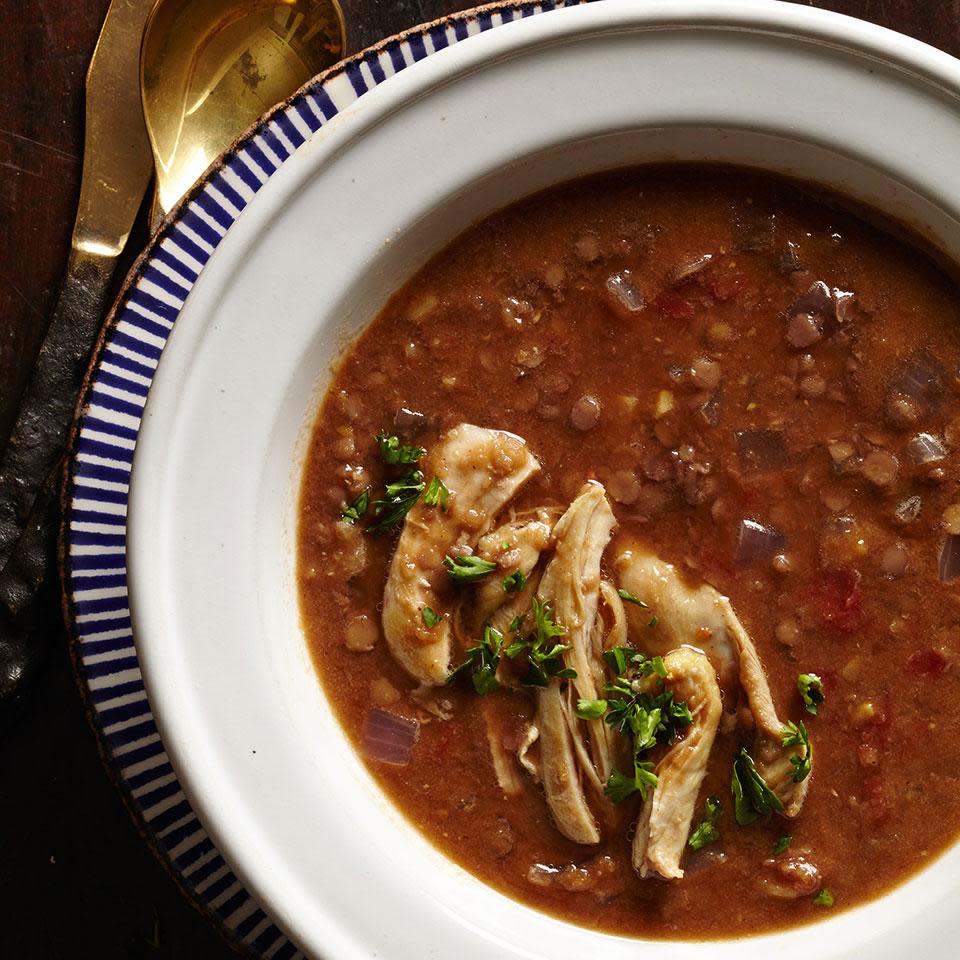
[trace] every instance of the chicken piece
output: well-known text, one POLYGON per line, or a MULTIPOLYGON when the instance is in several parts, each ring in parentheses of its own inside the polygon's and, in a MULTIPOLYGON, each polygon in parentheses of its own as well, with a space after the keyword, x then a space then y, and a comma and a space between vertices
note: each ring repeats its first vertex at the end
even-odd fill
POLYGON ((384 635, 393 656, 413 678, 431 685, 444 684, 450 671, 451 643, 451 616, 458 602, 442 563, 446 554, 470 552, 489 529, 497 514, 540 466, 523 439, 504 431, 487 429, 464 423, 449 430, 435 447, 425 468, 443 481, 449 491, 446 511, 418 502, 407 515, 391 564, 384 593, 383 620, 384 635), (438 625, 428 629, 423 620, 423 608, 430 607, 437 615, 446 614, 438 625))
POLYGON ((597 615, 600 586, 600 561, 615 522, 602 485, 588 482, 555 526, 556 548, 540 582, 539 595, 552 606, 555 619, 567 630, 562 640, 570 648, 563 654, 564 666, 575 670, 577 674, 562 691, 556 682, 538 693, 538 721, 542 774, 547 801, 559 829, 570 839, 580 843, 598 843, 600 835, 584 795, 583 778, 591 784, 599 799, 603 800, 602 788, 612 768, 610 738, 615 735, 602 720, 582 721, 575 717, 576 698, 596 699, 604 684, 605 668, 600 652, 594 648, 594 626, 597 615), (588 745, 584 744, 584 730, 588 737, 588 745))
POLYGON ((487 622, 504 634, 513 618, 529 611, 539 583, 535 571, 541 556, 552 544, 552 533, 555 516, 548 508, 540 508, 535 513, 535 519, 516 519, 500 526, 480 539, 476 553, 485 559, 497 563, 498 569, 478 586, 475 592, 472 615, 473 633, 477 634, 487 622), (505 577, 519 571, 526 581, 522 590, 507 593, 502 585, 505 577))
POLYGON ((483 697, 479 706, 483 717, 494 770, 499 785, 506 796, 516 796, 522 791, 518 759, 506 749, 496 708, 490 698, 483 697))
POLYGON ((718 675, 727 710, 732 713, 736 708, 740 688, 745 694, 758 732, 752 753, 757 769, 784 805, 784 816, 793 817, 799 813, 806 795, 809 777, 799 783, 793 781, 794 768, 789 759, 803 748, 783 748, 781 735, 784 725, 778 718, 762 663, 750 638, 737 617, 728 599, 707 583, 693 588, 684 582, 675 568, 638 545, 621 551, 614 563, 621 586, 645 602, 648 610, 629 605, 626 618, 635 632, 644 636, 645 653, 657 656, 678 645, 688 645, 705 652, 718 675), (652 614, 658 618, 657 629, 642 631, 652 614))
POLYGON ((682 878, 680 862, 689 834, 691 822, 722 712, 721 696, 713 665, 704 654, 689 647, 681 647, 666 654, 663 661, 669 675, 664 685, 673 692, 676 701, 685 701, 694 719, 683 737, 669 748, 654 770, 659 780, 656 787, 648 793, 635 829, 632 854, 633 865, 642 878, 654 873, 666 879, 682 878))
POLYGON ((558 829, 569 839, 582 844, 597 844, 601 835, 585 798, 567 716, 568 703, 558 683, 551 683, 548 687, 538 692, 536 721, 541 749, 540 773, 548 804, 558 829))

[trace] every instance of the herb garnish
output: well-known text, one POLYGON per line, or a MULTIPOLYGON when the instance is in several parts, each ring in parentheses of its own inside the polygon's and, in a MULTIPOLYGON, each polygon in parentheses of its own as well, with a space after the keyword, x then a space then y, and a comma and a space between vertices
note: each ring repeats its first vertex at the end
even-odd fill
POLYGON ((640 792, 641 799, 645 800, 647 789, 657 786, 658 778, 653 772, 653 763, 648 761, 634 760, 634 774, 632 778, 625 776, 616 769, 612 771, 604 788, 604 793, 617 805, 635 792, 640 792))
POLYGON ((773 847, 773 852, 776 856, 786 851, 792 842, 792 835, 783 835, 778 838, 773 847))
POLYGON ((510 593, 522 591, 526 584, 527 579, 521 570, 517 570, 503 579, 502 584, 504 591, 510 593))
POLYGON ((373 503, 374 513, 378 520, 367 528, 369 533, 376 534, 382 533, 390 529, 402 520, 419 499, 424 489, 424 479, 421 471, 417 470, 409 473, 398 480, 387 484, 384 498, 373 503))
POLYGON ((620 588, 617 591, 618 595, 625 601, 636 605, 642 608, 647 608, 648 605, 626 589, 620 588))
POLYGON ((434 475, 427 487, 424 496, 424 503, 429 506, 435 507, 439 506, 441 510, 446 511, 449 494, 449 490, 440 478, 434 475))
POLYGON ((783 747, 799 746, 805 749, 803 754, 795 754, 790 757, 790 762, 794 766, 793 781, 798 783, 803 781, 810 774, 812 761, 812 749, 807 732, 802 721, 798 723, 788 722, 785 728, 780 731, 783 747))
POLYGON ((416 446, 403 446, 397 436, 390 436, 380 433, 376 438, 381 458, 385 464, 390 465, 404 464, 409 465, 417 462, 427 453, 424 448, 416 446))
POLYGON ((486 576, 496 568, 496 563, 474 555, 465 555, 456 557, 444 556, 443 564, 454 579, 460 582, 475 582, 486 576))
POLYGON ((782 802, 770 788, 756 769, 754 762, 744 747, 734 759, 731 786, 734 804, 735 821, 742 827, 754 822, 759 816, 774 812, 781 813, 784 808, 782 802))
POLYGON ((705 802, 705 813, 704 818, 689 837, 688 844, 693 850, 698 850, 719 840, 720 834, 716 825, 722 812, 721 801, 715 797, 708 797, 705 802))
POLYGON ((358 522, 366 513, 368 508, 370 497, 369 487, 363 491, 355 500, 344 508, 341 513, 341 520, 351 524, 358 522))
POLYGON ((814 898, 813 902, 818 905, 828 907, 832 907, 835 902, 835 898, 831 891, 827 888, 823 887, 814 898))
POLYGON ((422 611, 422 619, 425 626, 429 629, 431 629, 441 622, 443 618, 441 615, 437 615, 429 606, 425 606, 422 611))
POLYGON ((470 672, 473 685, 477 694, 484 695, 497 689, 500 685, 495 675, 500 662, 503 640, 503 634, 488 624, 484 629, 480 640, 477 645, 466 650, 467 660, 448 675, 447 683, 453 682, 458 676, 470 672))
POLYGON ((648 625, 649 628, 653 628, 657 626, 658 622, 658 618, 654 615, 649 622, 648 625))
POLYGON ((656 785, 657 779, 653 771, 653 764, 642 757, 644 753, 659 744, 670 744, 676 738, 678 729, 689 725, 693 718, 686 703, 674 701, 672 692, 665 690, 663 682, 669 675, 662 657, 648 658, 631 647, 624 646, 604 651, 603 656, 616 679, 604 689, 607 693, 619 695, 602 700, 580 700, 577 706, 577 715, 587 719, 605 718, 605 722, 632 741, 634 768, 632 777, 615 770, 611 772, 604 792, 616 803, 637 791, 645 798, 647 788, 656 785), (650 685, 659 686, 658 692, 651 692, 650 685), (645 683, 643 678, 656 678, 645 683))
POLYGON ((605 715, 607 708, 607 701, 602 699, 578 699, 575 711, 577 717, 587 720, 599 720, 605 715))
POLYGON ((819 706, 823 703, 824 699, 823 685, 820 677, 815 674, 799 674, 797 680, 797 687, 806 708, 807 712, 815 716, 817 715, 819 706))
MULTIPOLYGON (((564 668, 562 654, 571 647, 567 644, 554 641, 566 634, 566 628, 553 619, 553 611, 549 603, 534 597, 532 603, 534 619, 534 630, 525 637, 520 637, 508 646, 505 651, 507 658, 514 659, 523 654, 527 660, 528 670, 520 682, 527 686, 547 687, 553 678, 568 679, 578 676, 573 668, 564 668)), ((520 618, 515 631, 511 623, 511 632, 519 633, 524 618, 520 618)))

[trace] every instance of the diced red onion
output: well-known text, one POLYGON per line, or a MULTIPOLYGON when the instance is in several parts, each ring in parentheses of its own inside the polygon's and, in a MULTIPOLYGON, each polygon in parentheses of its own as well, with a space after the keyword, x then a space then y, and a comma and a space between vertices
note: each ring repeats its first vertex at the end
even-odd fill
POLYGON ((716 389, 699 408, 700 415, 709 426, 715 426, 719 423, 720 415, 721 392, 716 389))
POLYGON ((931 405, 942 398, 946 392, 947 372, 940 362, 926 349, 921 349, 910 356, 891 385, 892 390, 903 394, 925 405, 931 405))
POLYGON ((634 284, 629 270, 624 270, 609 277, 606 282, 606 288, 613 296, 618 304, 629 313, 635 313, 644 308, 646 302, 644 296, 634 284))
POLYGON ((779 264, 781 272, 787 274, 799 271, 802 267, 799 256, 799 249, 796 243, 788 241, 781 252, 779 264))
POLYGON ((928 433, 918 433, 907 444, 907 451, 917 465, 924 465, 941 461, 947 456, 947 450, 938 438, 928 433))
POLYGON ((951 581, 960 575, 960 535, 950 534, 946 539, 941 549, 939 560, 939 575, 942 582, 951 581))
POLYGON ((403 440, 410 440, 415 439, 425 432, 432 424, 432 419, 423 413, 402 407, 396 411, 394 418, 394 427, 399 437, 403 440))
POLYGON ((757 521, 749 519, 742 519, 739 527, 735 560, 738 565, 742 566, 750 564, 758 560, 767 560, 782 550, 786 543, 786 537, 778 531, 757 521))
POLYGON ((675 267, 669 271, 666 277, 666 282, 671 286, 678 286, 706 268, 713 261, 713 255, 708 253, 690 259, 675 267))
POLYGON ((797 314, 811 314, 822 317, 828 317, 834 315, 834 301, 829 287, 822 281, 815 281, 810 288, 791 305, 787 312, 791 316, 797 314))
POLYGON ((409 762, 414 744, 418 738, 420 725, 418 720, 412 720, 378 708, 373 708, 368 712, 364 725, 362 736, 363 751, 369 758, 395 765, 405 765, 409 762))
POLYGON ((741 466, 744 470, 762 472, 784 469, 791 464, 791 457, 782 432, 768 429, 759 429, 736 432, 737 451, 741 466))

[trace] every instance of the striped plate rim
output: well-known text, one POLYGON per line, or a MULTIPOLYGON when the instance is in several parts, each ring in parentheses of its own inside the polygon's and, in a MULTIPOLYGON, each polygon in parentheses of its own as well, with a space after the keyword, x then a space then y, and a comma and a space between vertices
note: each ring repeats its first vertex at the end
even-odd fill
POLYGON ((263 184, 323 125, 378 84, 432 53, 510 21, 577 4, 586 0, 511 1, 456 14, 385 41, 323 73, 266 116, 213 165, 158 232, 131 271, 105 325, 78 404, 65 487, 62 550, 64 602, 76 672, 103 755, 140 830, 193 903, 224 931, 232 942, 252 956, 286 960, 303 955, 251 897, 215 847, 188 802, 165 751, 148 702, 133 641, 127 591, 125 541, 130 472, 143 410, 163 348, 192 288, 217 246, 263 184))

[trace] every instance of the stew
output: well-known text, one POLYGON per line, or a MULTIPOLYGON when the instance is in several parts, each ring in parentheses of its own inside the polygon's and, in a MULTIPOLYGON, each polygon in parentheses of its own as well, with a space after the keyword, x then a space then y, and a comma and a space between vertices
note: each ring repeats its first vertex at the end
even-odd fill
POLYGON ((801 184, 734 169, 672 166, 629 169, 570 183, 518 203, 469 229, 398 291, 342 357, 314 425, 302 486, 298 568, 304 628, 328 699, 384 791, 432 842, 479 878, 524 902, 582 925, 641 937, 725 937, 802 924, 879 895, 943 852, 960 829, 960 490, 960 295, 949 274, 903 232, 801 184))

